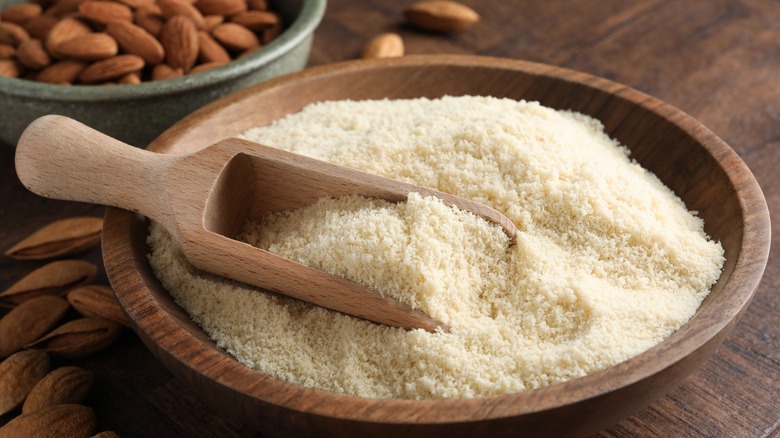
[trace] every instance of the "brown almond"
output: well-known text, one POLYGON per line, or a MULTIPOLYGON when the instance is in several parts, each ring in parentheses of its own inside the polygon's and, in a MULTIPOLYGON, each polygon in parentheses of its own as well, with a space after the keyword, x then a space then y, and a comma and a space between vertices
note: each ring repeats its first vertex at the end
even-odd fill
POLYGON ((136 55, 120 55, 96 62, 84 69, 78 77, 80 81, 86 84, 96 84, 117 79, 129 73, 141 70, 145 64, 143 59, 136 55))
POLYGON ((103 222, 102 218, 90 217, 74 217, 55 221, 38 230, 13 246, 5 252, 6 256, 17 259, 42 259, 71 254, 82 251, 99 243, 103 222))
POLYGON ((25 23, 24 27, 31 37, 32 38, 39 39, 45 41, 50 31, 58 21, 57 17, 45 15, 40 15, 33 18, 25 23))
POLYGON ((0 59, 12 59, 15 55, 16 51, 16 47, 6 44, 0 44, 0 59))
POLYGON ((135 14, 134 20, 137 25, 142 28, 155 37, 158 37, 164 22, 163 18, 147 8, 143 8, 136 11, 135 14))
POLYGON ((55 84, 72 83, 76 80, 79 74, 85 69, 87 65, 85 62, 73 60, 63 60, 50 65, 42 70, 36 77, 35 80, 42 82, 55 84))
POLYGON ((198 33, 199 50, 198 59, 203 63, 219 63, 224 64, 230 62, 231 58, 227 51, 207 33, 203 31, 198 33))
POLYGON ((43 377, 30 391, 22 407, 22 414, 28 414, 50 406, 64 404, 78 404, 85 400, 92 386, 95 374, 80 367, 67 366, 55 369, 43 377))
POLYGON ((214 39, 229 50, 238 51, 244 51, 259 46, 260 42, 255 34, 246 28, 234 23, 225 23, 216 27, 212 32, 214 39))
POLYGON ((132 21, 133 17, 133 12, 129 7, 123 4, 111 1, 90 0, 82 2, 78 6, 78 10, 82 17, 94 22, 103 24, 107 24, 114 21, 132 21))
POLYGON ((0 59, 0 76, 10 77, 14 78, 19 77, 22 72, 22 68, 15 60, 9 59, 0 59))
POLYGON ((117 432, 111 431, 104 431, 92 436, 91 438, 120 438, 120 436, 117 432))
MULTIPOLYGON (((4 415, 19 406, 24 400, 35 385, 45 376, 49 369, 49 358, 46 353, 37 351, 21 351, 10 356, 0 363, 0 409, 0 415, 4 415)), ((13 435, 3 435, 5 427, 0 430, 0 436, 15 436, 13 435)))
POLYGON ((194 7, 191 3, 183 0, 157 0, 157 3, 161 10, 163 17, 169 20, 176 16, 182 16, 191 20, 198 29, 203 29, 205 26, 204 18, 200 11, 194 7))
POLYGON ((73 13, 77 11, 78 5, 85 0, 57 0, 54 4, 43 12, 43 15, 61 18, 64 18, 68 15, 73 13))
POLYGON ((152 80, 154 81, 174 78, 183 76, 183 69, 179 68, 174 68, 167 64, 159 64, 153 67, 152 74, 152 80))
POLYGON ((54 355, 73 359, 86 357, 106 349, 114 342, 121 332, 123 326, 110 320, 102 318, 88 317, 67 322, 43 337, 25 346, 26 349, 48 352, 54 355))
POLYGON ((262 44, 267 44, 275 39, 280 36, 283 31, 283 28, 281 20, 270 27, 263 30, 261 36, 262 44))
POLYGON ((263 11, 245 11, 247 12, 242 12, 232 17, 231 22, 241 25, 254 32, 260 32, 279 23, 279 17, 275 13, 263 11))
POLYGON ((75 18, 64 18, 57 23, 49 32, 45 44, 46 48, 52 56, 59 58, 63 57, 57 51, 58 46, 76 37, 88 34, 92 32, 89 26, 88 26, 83 22, 75 18))
POLYGON ((3 21, 11 22, 17 24, 22 25, 31 19, 40 15, 42 11, 41 5, 34 3, 21 3, 7 7, 0 15, 3 21))
POLYGON ((367 43, 362 52, 362 58, 366 59, 379 58, 400 57, 404 55, 404 44, 400 35, 393 33, 382 33, 373 38, 367 43))
POLYGON ((203 30, 210 33, 216 27, 224 22, 224 17, 221 15, 209 15, 204 17, 204 28, 203 30))
POLYGON ((404 14, 407 20, 412 24, 425 30, 441 32, 456 32, 467 28, 479 21, 480 17, 475 11, 467 6, 453 1, 441 0, 432 0, 415 3, 404 10, 404 14))
POLYGON ((7 44, 15 47, 19 45, 20 43, 29 39, 29 35, 24 28, 17 24, 9 22, 0 22, 0 44, 7 44))
POLYGON ((177 15, 170 19, 163 25, 160 35, 160 41, 165 50, 166 56, 166 63, 175 68, 181 68, 184 72, 188 72, 193 66, 197 58, 199 49, 198 42, 198 32, 194 23, 189 19, 181 15, 177 15))
POLYGON ((130 325, 117 300, 113 290, 110 287, 101 285, 87 285, 71 290, 67 295, 68 302, 81 314, 86 317, 102 317, 119 323, 130 328, 130 325))
POLYGON ((85 61, 96 61, 108 58, 114 56, 118 53, 118 48, 117 41, 112 37, 105 33, 91 33, 74 38, 59 45, 57 49, 59 54, 68 58, 85 61))
POLYGON ((21 349, 24 345, 37 339, 52 329, 57 322, 62 318, 69 308, 68 302, 61 298, 54 296, 41 296, 24 302, 7 313, 0 321, 0 358, 6 357, 21 349))
POLYGON ((124 52, 131 54, 137 55, 144 59, 145 63, 149 65, 158 64, 164 60, 165 54, 163 47, 155 37, 141 27, 128 22, 114 22, 107 25, 106 32, 115 38, 124 52))
POLYGON ((90 437, 97 428, 96 418, 91 408, 85 406, 72 404, 62 404, 47 407, 37 411, 19 416, 10 421, 0 429, 0 436, 5 437, 90 437))
POLYGON ((128 84, 133 85, 142 83, 141 82, 141 77, 139 73, 135 72, 131 73, 129 73, 118 79, 117 83, 120 84, 126 85, 128 84))
POLYGON ((200 64, 191 69, 189 73, 190 74, 195 74, 199 73, 219 67, 226 64, 225 62, 211 62, 207 63, 200 64))
POLYGON ((73 288, 90 281, 95 275, 97 271, 97 266, 89 262, 80 260, 62 260, 49 263, 35 270, 19 280, 0 294, 0 305, 7 307, 15 306, 34 298, 45 295, 54 295, 59 296, 63 295, 73 288))
POLYGON ((221 15, 229 17, 247 10, 247 5, 245 0, 199 0, 195 3, 195 7, 204 15, 221 15))
POLYGON ((265 0, 247 0, 247 4, 249 9, 252 10, 264 11, 268 9, 267 1, 265 0))
POLYGON ((126 5, 132 9, 138 9, 144 7, 150 6, 155 4, 157 0, 117 0, 121 3, 126 5))

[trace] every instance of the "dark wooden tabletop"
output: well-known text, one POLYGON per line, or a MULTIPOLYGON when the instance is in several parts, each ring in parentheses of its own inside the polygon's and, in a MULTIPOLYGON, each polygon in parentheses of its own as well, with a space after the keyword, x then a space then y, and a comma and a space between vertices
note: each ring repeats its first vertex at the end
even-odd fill
MULTIPOLYGON (((403 36, 408 54, 449 53, 489 55, 537 61, 580 70, 621 82, 665 100, 700 120, 733 147, 753 171, 765 193, 776 229, 780 210, 780 5, 776 0, 593 0, 589 1, 501 0, 463 1, 481 13, 482 21, 467 31, 451 37, 417 32, 403 25, 401 11, 410 0, 331 0, 324 21, 316 33, 310 66, 356 58, 367 39, 380 32, 395 31, 403 36)), ((775 233, 767 271, 753 301, 736 328, 710 360, 677 389, 639 413, 602 432, 599 436, 780 437, 780 288, 780 240, 775 233)), ((215 414, 154 360, 133 333, 127 330, 112 348, 87 359, 56 362, 80 365, 96 373, 96 385, 86 403, 95 409, 101 430, 115 430, 125 437, 261 436, 238 422, 215 414)), ((0 144, 0 249, 5 249, 30 232, 56 218, 78 215, 102 215, 102 207, 51 201, 27 193, 16 179, 13 167, 13 148, 0 144)), ((0 256, 0 291, 41 263, 15 261, 0 256)), ((100 251, 96 248, 81 256, 99 263, 100 251)), ((8 110, 0 101, 0 117, 8 110)), ((96 281, 106 283, 105 274, 101 273, 96 281)), ((0 424, 7 422, 10 416, 0 417, 0 424)))

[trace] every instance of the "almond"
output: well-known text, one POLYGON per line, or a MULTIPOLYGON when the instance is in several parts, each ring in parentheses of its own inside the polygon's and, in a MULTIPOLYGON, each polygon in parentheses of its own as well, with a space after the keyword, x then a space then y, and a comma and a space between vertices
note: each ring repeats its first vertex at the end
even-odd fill
POLYGON ((21 73, 21 67, 15 60, 7 59, 0 59, 0 76, 12 77, 14 78, 18 77, 21 73))
POLYGON ((32 38, 41 39, 39 40, 45 41, 50 31, 58 21, 56 17, 45 15, 40 15, 26 22, 24 27, 32 38))
POLYGON ((161 10, 163 17, 169 20, 176 16, 182 16, 191 20, 198 29, 204 29, 205 23, 202 13, 190 3, 183 0, 158 0, 157 3, 161 10))
POLYGON ((90 217, 74 217, 55 221, 38 230, 13 246, 5 252, 7 256, 18 259, 43 259, 70 254, 82 251, 99 243, 103 222, 102 218, 90 217))
POLYGON ((141 70, 145 64, 143 59, 136 55, 121 55, 102 60, 90 65, 81 72, 78 79, 86 84, 95 84, 108 81, 119 78, 129 73, 141 70))
POLYGON ((252 10, 264 11, 268 9, 267 1, 265 0, 247 0, 248 7, 251 11, 252 10))
POLYGON ((100 317, 112 320, 130 328, 130 325, 117 300, 113 290, 109 286, 95 285, 88 285, 74 289, 68 293, 67 300, 78 312, 87 317, 100 317))
POLYGON ((231 57, 224 48, 211 37, 208 33, 202 31, 198 33, 199 50, 198 59, 203 63, 215 63, 213 62, 224 64, 231 61, 231 57))
POLYGON ((51 65, 45 68, 37 75, 36 80, 42 82, 55 84, 72 83, 76 80, 79 74, 86 68, 87 64, 83 62, 74 60, 62 60, 51 65))
POLYGON ((404 11, 405 18, 412 24, 418 27, 426 30, 442 32, 456 32, 467 28, 479 21, 480 17, 475 11, 467 6, 453 1, 439 0, 417 2, 409 7, 404 11))
POLYGON ((170 19, 164 24, 160 34, 160 40, 166 52, 166 61, 171 67, 180 68, 186 72, 192 68, 197 58, 199 49, 198 42, 198 32, 195 25, 190 19, 179 15, 170 19))
POLYGON ((195 7, 204 15, 221 15, 229 17, 247 10, 247 5, 245 0, 199 0, 195 3, 195 7))
MULTIPOLYGON (((46 353, 35 351, 21 351, 10 356, 0 363, 0 415, 6 414, 21 404, 35 385, 45 376, 49 369, 49 358, 46 353)), ((0 435, 7 436, 15 435, 3 435, 5 427, 0 430, 0 435)))
POLYGON ((164 22, 163 18, 147 8, 143 8, 135 11, 135 23, 153 36, 158 37, 164 22))
POLYGON ((40 15, 42 11, 42 7, 38 4, 34 3, 22 3, 8 6, 0 15, 3 21, 11 22, 17 24, 22 25, 31 19, 40 15))
POLYGON ((90 437, 97 428, 94 412, 89 407, 72 404, 63 404, 47 407, 37 411, 17 417, 10 421, 0 429, 0 436, 5 437, 90 437))
POLYGON ((155 4, 157 2, 154 0, 117 0, 121 3, 126 5, 132 9, 137 9, 155 4))
POLYGON ((120 438, 119 434, 113 431, 104 431, 92 436, 91 438, 120 438))
POLYGON ((259 46, 260 42, 255 34, 244 27, 234 23, 225 23, 216 27, 212 32, 214 39, 228 49, 235 51, 242 51, 259 46))
POLYGON ((43 14, 44 15, 56 17, 63 18, 67 15, 77 11, 78 5, 85 0, 57 0, 54 5, 47 9, 43 14))
POLYGON ((163 47, 157 39, 143 28, 128 22, 114 22, 107 25, 106 32, 115 38, 122 50, 127 53, 139 56, 144 60, 146 64, 153 65, 162 62, 165 56, 165 52, 163 47))
POLYGON ((57 328, 45 336, 25 346, 26 349, 48 352, 54 355, 70 358, 83 358, 104 350, 114 342, 121 332, 122 326, 110 320, 99 318, 90 317, 70 321, 57 328))
POLYGON ((183 76, 184 73, 182 69, 178 68, 174 68, 167 64, 158 64, 153 68, 152 73, 152 81, 168 79, 183 76))
POLYGON ((97 271, 97 265, 81 260, 63 260, 50 263, 35 270, 19 280, 6 290, 0 294, 0 305, 7 307, 12 307, 34 298, 45 295, 63 295, 73 288, 90 281, 95 275, 97 271))
POLYGON ((278 37, 283 31, 283 27, 280 19, 276 24, 262 31, 262 44, 267 44, 278 37))
POLYGON ((210 32, 216 27, 224 22, 224 17, 221 15, 209 15, 204 17, 204 27, 203 31, 210 32))
POLYGON ((105 24, 115 21, 132 21, 133 17, 132 10, 127 6, 123 4, 110 1, 89 0, 83 2, 78 5, 78 11, 83 17, 94 22, 105 24))
POLYGON ((105 33, 92 33, 76 37, 59 45, 57 49, 60 55, 77 60, 88 61, 96 61, 114 56, 118 53, 118 48, 117 41, 109 35, 105 33))
POLYGON ((0 59, 12 59, 15 55, 16 51, 15 47, 7 44, 0 44, 0 59))
POLYGON ((24 28, 17 24, 9 22, 0 22, 0 44, 7 44, 15 47, 19 45, 20 43, 29 39, 29 35, 24 28))
POLYGON ((60 58, 63 57, 56 51, 59 45, 76 37, 91 33, 91 29, 83 22, 75 18, 65 18, 60 21, 50 30, 45 43, 46 48, 52 56, 60 58))
POLYGON ((57 322, 63 317, 69 307, 68 303, 63 299, 55 296, 41 296, 24 302, 7 313, 0 321, 0 358, 3 358, 20 350, 22 346, 39 338, 52 329, 57 322))
POLYGON ((203 72, 227 64, 224 62, 208 62, 210 63, 206 63, 200 64, 194 67, 189 73, 190 74, 195 74, 203 72))
POLYGON ((78 404, 85 400, 92 386, 94 379, 93 373, 82 368, 71 366, 58 368, 44 376, 31 390, 22 407, 22 414, 28 414, 50 406, 64 404, 78 404))
POLYGON ((117 80, 118 84, 124 84, 122 85, 130 84, 132 85, 141 83, 141 78, 139 73, 133 72, 135 73, 129 73, 122 77, 117 80))
POLYGON ((236 15, 231 18, 231 22, 241 25, 254 32, 260 32, 266 29, 274 26, 279 23, 279 17, 275 14, 271 12, 259 11, 246 11, 248 12, 243 12, 236 15))
POLYGON ((400 57, 404 55, 404 44, 402 39, 398 34, 392 33, 383 33, 371 39, 362 51, 362 58, 366 59, 377 58, 400 57))

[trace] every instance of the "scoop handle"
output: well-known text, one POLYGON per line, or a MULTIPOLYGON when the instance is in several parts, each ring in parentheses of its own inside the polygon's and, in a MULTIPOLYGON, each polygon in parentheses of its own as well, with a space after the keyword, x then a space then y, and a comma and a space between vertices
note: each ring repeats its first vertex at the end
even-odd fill
POLYGON ((166 171, 175 160, 176 156, 153 153, 124 143, 99 132, 77 121, 63 116, 47 115, 32 122, 25 130, 18 141, 15 158, 15 165, 18 177, 29 190, 41 196, 56 199, 86 202, 117 207, 141 213, 165 224, 170 224, 170 209, 164 193, 164 178, 166 171))

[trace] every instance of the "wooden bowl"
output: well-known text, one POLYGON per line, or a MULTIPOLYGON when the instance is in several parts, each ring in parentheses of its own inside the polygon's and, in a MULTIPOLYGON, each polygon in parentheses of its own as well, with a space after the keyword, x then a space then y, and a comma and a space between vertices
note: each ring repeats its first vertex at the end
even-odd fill
POLYGON ((673 388, 706 359, 725 338, 747 306, 762 275, 768 257, 770 229, 766 200, 752 174, 732 149, 700 123, 671 106, 628 87, 585 74, 545 65, 511 60, 455 56, 426 56, 384 60, 349 62, 321 67, 265 82, 212 103, 173 126, 150 145, 151 150, 169 153, 190 152, 299 110, 308 103, 324 100, 433 97, 448 95, 487 95, 539 101, 555 109, 573 109, 603 121, 608 133, 630 148, 635 159, 655 174, 705 220, 705 231, 725 247, 726 263, 721 277, 691 321, 662 343, 625 362, 578 379, 527 392, 471 399, 418 401, 370 399, 312 389, 282 381, 245 367, 214 345, 175 303, 155 278, 147 260, 147 221, 130 213, 110 208, 106 214, 103 249, 107 273, 138 335, 173 374, 187 383, 204 401, 271 436, 491 436, 574 436, 592 433, 638 411, 673 388))

